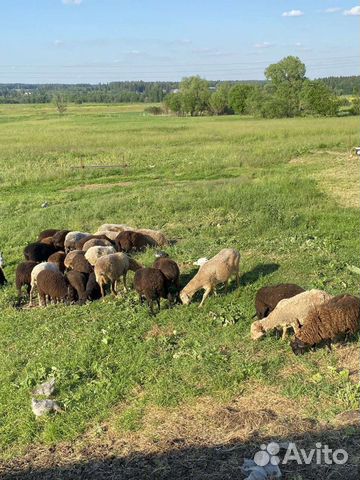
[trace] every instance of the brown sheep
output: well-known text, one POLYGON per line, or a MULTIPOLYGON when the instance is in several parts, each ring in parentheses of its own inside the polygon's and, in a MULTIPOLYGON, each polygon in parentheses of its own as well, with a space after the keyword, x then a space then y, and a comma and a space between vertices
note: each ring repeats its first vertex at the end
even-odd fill
POLYGON ((61 251, 59 251, 54 253, 48 257, 48 262, 54 263, 57 264, 58 268, 63 274, 65 270, 65 266, 64 261, 66 256, 65 252, 61 251))
POLYGON ((85 252, 81 250, 73 250, 66 255, 64 262, 66 269, 71 270, 75 270, 84 273, 90 273, 93 271, 93 267, 90 264, 85 257, 85 252))
POLYGON ((66 235, 71 231, 69 230, 60 230, 57 232, 52 236, 53 240, 54 247, 58 249, 59 250, 64 251, 65 249, 64 244, 66 235))
POLYGON ((61 272, 57 271, 46 270, 42 270, 37 277, 37 285, 39 296, 40 302, 40 306, 46 306, 46 297, 48 297, 56 303, 60 301, 67 301, 68 297, 68 285, 67 281, 65 277, 61 272))
POLYGON ((38 237, 38 241, 40 241, 45 238, 50 237, 51 237, 56 234, 59 230, 57 229, 48 229, 39 233, 38 237))
POLYGON ((305 291, 303 288, 295 284, 281 284, 277 285, 271 286, 266 286, 259 289, 256 294, 255 303, 256 314, 258 319, 266 318, 275 308, 280 301, 284 299, 290 298, 296 295, 305 291))
POLYGON ((336 339, 336 337, 348 334, 353 334, 359 331, 360 327, 360 298, 351 295, 343 294, 332 298, 325 303, 318 305, 309 312, 302 326, 300 325, 295 338, 291 343, 291 348, 296 355, 302 354, 307 350, 325 342, 330 347, 331 341, 336 339))
POLYGON ((21 299, 21 291, 23 286, 25 286, 27 291, 28 296, 30 294, 31 286, 31 273, 33 269, 37 264, 37 262, 31 261, 26 261, 19 264, 16 269, 16 285, 18 296, 19 303, 21 299))
POLYGON ((164 298, 169 300, 169 303, 172 303, 173 299, 172 295, 169 292, 167 279, 163 273, 158 268, 143 268, 135 271, 134 282, 134 287, 139 295, 141 304, 145 298, 152 314, 154 314, 153 306, 153 302, 156 301, 158 306, 158 311, 160 311, 160 298, 164 298))
POLYGON ((30 260, 38 262, 47 261, 50 255, 56 252, 56 250, 53 246, 38 242, 36 242, 27 245, 24 250, 24 256, 26 260, 30 260))
POLYGON ((167 280, 168 284, 168 288, 172 290, 173 289, 177 296, 177 298, 180 290, 180 284, 179 280, 180 276, 180 270, 176 262, 170 258, 164 257, 159 257, 154 261, 153 268, 159 269, 164 275, 167 280))
POLYGON ((122 251, 123 252, 128 253, 132 251, 141 251, 145 250, 149 245, 151 247, 156 246, 156 242, 149 237, 137 232, 133 231, 123 231, 116 237, 115 242, 116 247, 118 251, 122 251))

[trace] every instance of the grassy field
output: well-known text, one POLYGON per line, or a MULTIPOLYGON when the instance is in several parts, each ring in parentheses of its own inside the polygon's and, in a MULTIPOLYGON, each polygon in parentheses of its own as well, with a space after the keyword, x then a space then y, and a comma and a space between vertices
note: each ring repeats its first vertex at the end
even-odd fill
MULTIPOLYGON (((59 448, 59 464, 73 457, 63 445, 88 445, 88 453, 112 437, 121 456, 135 451, 163 453, 170 449, 171 438, 184 435, 190 445, 226 444, 235 440, 287 435, 335 428, 339 414, 357 408, 359 388, 353 381, 358 359, 356 342, 347 346, 337 345, 331 355, 322 349, 299 358, 292 354, 289 344, 271 336, 260 342, 251 342, 249 334, 257 288, 269 284, 292 281, 306 288, 322 288, 335 295, 346 291, 357 295, 359 277, 346 267, 358 264, 359 248, 358 160, 349 153, 358 141, 358 118, 312 118, 265 120, 236 117, 177 118, 144 116, 143 106, 91 105, 70 106, 66 114, 60 118, 51 105, 22 106, 0 105, 0 247, 7 262, 5 272, 10 284, 0 291, 0 448, 3 464, 36 450, 38 458, 45 458, 50 446, 59 448), (53 227, 93 231, 104 222, 124 223, 140 227, 160 228, 176 243, 167 250, 181 267, 183 285, 195 272, 192 262, 202 256, 210 257, 224 247, 236 247, 241 253, 241 287, 208 299, 203 309, 198 309, 198 297, 190 306, 167 309, 165 302, 159 316, 150 317, 146 308, 140 305, 134 292, 84 306, 50 306, 45 309, 15 310, 14 272, 25 245, 43 229, 53 227), (30 390, 50 374, 57 378, 57 397, 66 410, 63 414, 35 420, 30 407, 30 390), (235 421, 231 429, 220 413, 234 403, 246 417, 258 419, 241 429, 235 421), (275 414, 258 418, 259 406, 275 414), (40 208, 46 200, 50 207, 40 208)), ((137 256, 146 265, 153 263, 153 250, 137 256)))

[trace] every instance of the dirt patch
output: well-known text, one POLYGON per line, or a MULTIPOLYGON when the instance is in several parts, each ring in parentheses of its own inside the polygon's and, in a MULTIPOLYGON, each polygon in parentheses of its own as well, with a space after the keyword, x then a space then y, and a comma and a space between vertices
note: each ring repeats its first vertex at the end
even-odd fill
MULTIPOLYGON (((117 407, 108 421, 90 431, 75 442, 64 442, 56 446, 31 446, 21 458, 0 463, 0 475, 5 479, 49 480, 62 479, 116 479, 219 480, 243 478, 241 468, 244 458, 253 458, 260 444, 275 440, 286 443, 295 439, 300 448, 313 448, 317 440, 337 447, 343 446, 345 430, 357 423, 354 414, 343 415, 335 428, 308 418, 304 415, 301 404, 297 404, 279 395, 274 388, 254 385, 252 394, 237 398, 225 405, 208 397, 199 399, 191 404, 170 409, 166 408, 150 407, 145 410, 140 431, 132 432, 120 430, 116 427, 118 418, 124 410, 124 405, 117 407)), ((293 463, 283 468, 284 478, 291 479, 324 480, 329 478, 350 480, 358 478, 356 466, 359 437, 347 436, 346 447, 351 457, 348 465, 336 467, 323 465, 317 468, 313 465, 299 467, 293 463)))
POLYGON ((359 372, 360 374, 359 366, 359 348, 358 344, 352 344, 350 345, 337 345, 334 350, 338 361, 339 368, 343 370, 347 370, 349 373, 349 377, 352 382, 357 383, 359 382, 359 372))
POLYGON ((120 182, 101 184, 89 184, 81 185, 74 187, 70 187, 63 190, 61 191, 66 192, 75 192, 80 191, 95 190, 106 189, 116 187, 125 187, 133 185, 134 182, 127 181, 129 182, 120 182))

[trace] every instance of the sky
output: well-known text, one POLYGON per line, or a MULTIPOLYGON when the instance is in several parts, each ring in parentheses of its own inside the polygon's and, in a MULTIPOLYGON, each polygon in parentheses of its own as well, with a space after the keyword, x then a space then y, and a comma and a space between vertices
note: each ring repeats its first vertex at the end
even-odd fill
POLYGON ((288 55, 298 56, 307 66, 307 77, 314 78, 335 75, 359 75, 359 29, 360 11, 359 0, 126 0, 0 0, 0 83, 102 83, 128 80, 161 81, 174 81, 190 75, 199 75, 210 80, 240 80, 263 79, 265 67, 288 55))

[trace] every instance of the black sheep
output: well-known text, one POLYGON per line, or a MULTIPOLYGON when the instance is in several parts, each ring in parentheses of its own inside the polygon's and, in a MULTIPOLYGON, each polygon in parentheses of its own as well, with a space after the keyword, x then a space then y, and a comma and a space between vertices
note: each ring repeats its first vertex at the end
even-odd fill
POLYGON ((180 270, 176 262, 170 258, 164 257, 159 257, 154 261, 153 268, 159 269, 163 274, 167 280, 169 289, 174 291, 174 293, 178 296, 180 289, 180 284, 179 280, 180 276, 180 270))
POLYGON ((69 230, 59 230, 52 236, 53 240, 53 246, 59 250, 64 251, 64 243, 66 235, 71 231, 69 230))
POLYGON ((96 281, 95 273, 91 272, 88 276, 88 278, 86 286, 86 293, 87 299, 92 300, 96 300, 101 298, 101 292, 99 284, 96 281))
POLYGON ((141 304, 143 302, 143 298, 145 298, 152 314, 154 314, 153 307, 153 301, 157 301, 158 309, 160 312, 160 298, 168 299, 170 303, 173 301, 173 297, 169 292, 168 283, 165 276, 159 269, 151 268, 141 268, 135 272, 134 281, 134 287, 139 295, 141 304))
POLYGON ((31 286, 31 273, 33 269, 37 264, 37 262, 31 261, 20 262, 16 269, 16 285, 18 296, 18 300, 20 303, 21 295, 22 286, 26 286, 26 290, 28 295, 30 294, 31 286))
POLYGON ((48 297, 52 300, 56 302, 61 301, 66 301, 68 298, 68 283, 66 278, 61 272, 57 271, 46 270, 42 270, 37 277, 37 285, 40 301, 40 305, 46 306, 46 297, 48 297))
POLYGON ((24 256, 26 260, 31 260, 37 262, 47 261, 49 256, 56 252, 56 248, 50 245, 38 242, 36 242, 27 245, 24 250, 24 256))
POLYGON ((1 267, 0 268, 0 286, 3 286, 8 283, 7 282, 5 275, 1 267))
POLYGON ((256 294, 255 303, 256 315, 259 320, 268 316, 275 308, 280 301, 284 299, 290 298, 301 293, 305 291, 303 288, 295 284, 278 284, 280 285, 261 287, 256 294))

